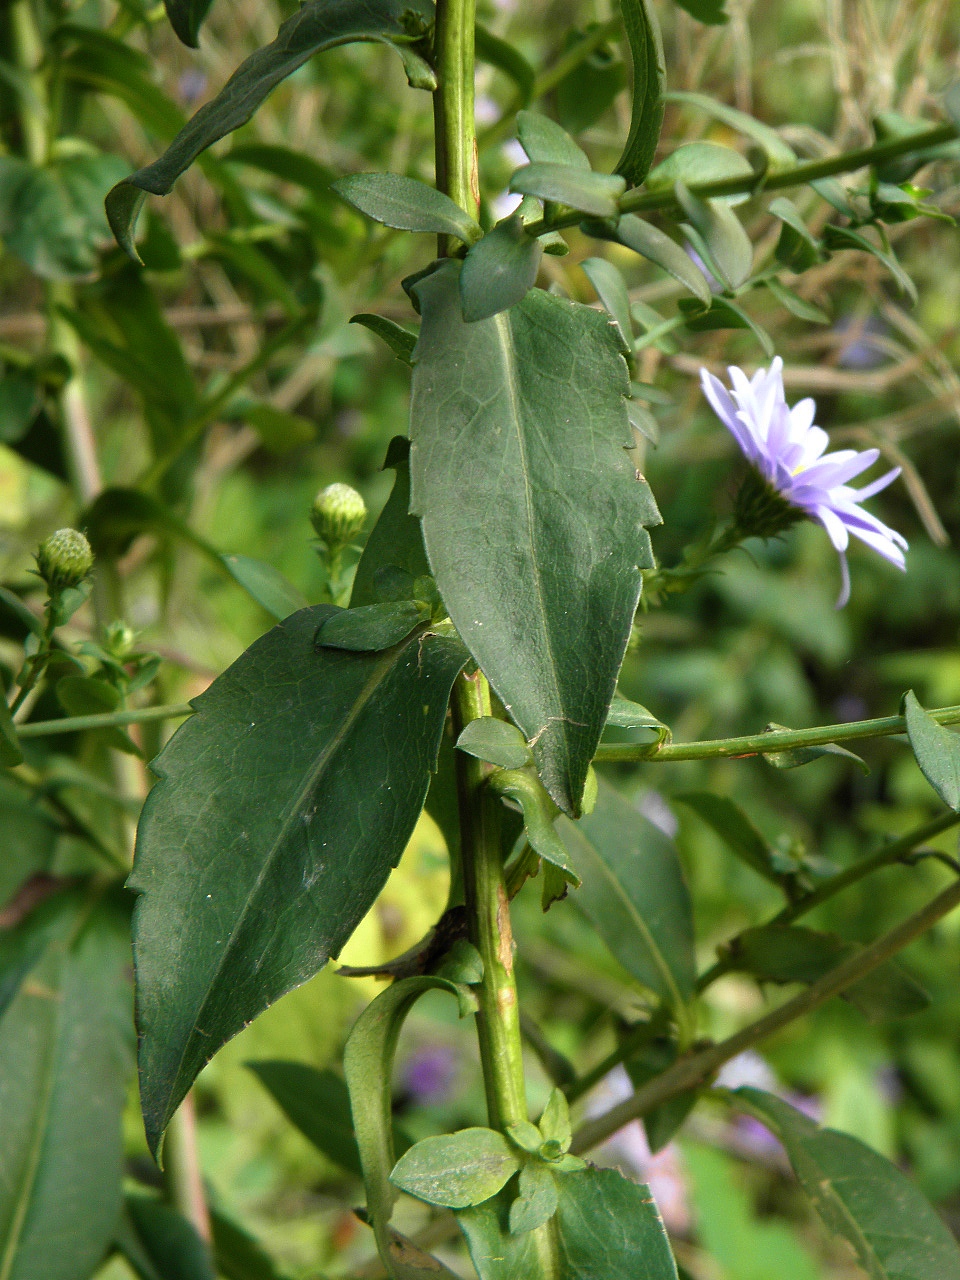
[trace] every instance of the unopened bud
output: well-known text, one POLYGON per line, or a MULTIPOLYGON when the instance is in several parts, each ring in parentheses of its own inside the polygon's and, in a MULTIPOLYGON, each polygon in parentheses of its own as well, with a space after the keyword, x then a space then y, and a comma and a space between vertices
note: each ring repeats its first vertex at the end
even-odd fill
POLYGON ((79 586, 91 571, 94 559, 92 550, 86 537, 80 531, 70 528, 63 528, 55 532, 41 543, 36 556, 37 571, 46 584, 51 596, 64 590, 79 586))
POLYGON ((330 551, 337 551, 349 545, 360 531, 366 519, 367 509, 362 496, 350 486, 342 483, 333 483, 319 492, 314 502, 311 514, 311 522, 318 536, 330 551))
POLYGON ((122 620, 115 620, 107 626, 105 634, 105 647, 108 653, 115 659, 122 662, 130 655, 136 640, 136 632, 122 620))

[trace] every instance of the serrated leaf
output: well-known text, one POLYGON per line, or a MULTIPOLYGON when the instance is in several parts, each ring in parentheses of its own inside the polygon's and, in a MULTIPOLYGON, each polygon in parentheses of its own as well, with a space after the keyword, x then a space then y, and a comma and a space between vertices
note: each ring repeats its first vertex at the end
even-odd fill
POLYGON ((425 0, 309 0, 281 26, 276 39, 247 58, 212 100, 204 105, 179 132, 162 156, 113 187, 106 199, 107 218, 118 242, 134 257, 133 239, 136 219, 143 202, 142 192, 167 195, 180 175, 212 144, 246 123, 271 91, 316 53, 353 41, 373 41, 387 44, 408 34, 411 19, 426 30, 433 22, 433 6, 425 0))
POLYGON ((740 860, 766 879, 779 885, 783 876, 777 868, 775 851, 737 804, 728 798, 705 792, 686 792, 677 794, 674 798, 692 809, 721 839, 740 860))
POLYGON ((451 261, 416 286, 424 320, 415 358, 411 411, 412 510, 420 515, 432 570, 452 621, 533 750, 544 785, 561 809, 578 812, 588 767, 601 733, 641 588, 638 564, 650 563, 649 540, 642 527, 660 519, 646 483, 638 480, 624 448, 631 443, 624 398, 628 387, 626 368, 607 320, 593 310, 534 289, 508 313, 467 326, 459 316, 458 265, 451 261), (512 584, 507 598, 503 591, 505 573, 512 584))
POLYGON ((346 201, 375 221, 397 229, 455 236, 469 246, 481 238, 482 232, 478 224, 445 193, 415 179, 388 173, 359 173, 342 178, 332 184, 332 188, 346 201))
POLYGON ((170 23, 180 40, 189 47, 197 48, 200 28, 209 10, 212 0, 164 0, 164 6, 170 23))
POLYGON ((463 319, 469 323, 489 318, 519 303, 535 284, 543 251, 543 245, 525 234, 521 218, 516 214, 497 225, 469 250, 461 270, 460 287, 463 319))
POLYGON ((558 825, 573 864, 583 882, 574 900, 621 964, 638 981, 655 992, 676 1012, 692 998, 696 976, 691 899, 673 843, 608 785, 601 782, 595 810, 575 824, 562 819, 558 825))
MULTIPOLYGON (((773 924, 745 930, 734 939, 728 952, 732 969, 753 975, 759 982, 788 983, 813 983, 862 948, 833 934, 793 925, 773 924)), ((843 996, 871 1021, 910 1016, 928 1007, 930 1002, 926 992, 906 972, 893 962, 888 962, 845 990, 843 996)))
POLYGON ((454 639, 418 633, 381 655, 316 648, 316 631, 336 610, 318 606, 298 612, 260 639, 195 701, 196 714, 176 733, 153 765, 160 779, 143 808, 130 887, 139 894, 134 921, 142 1105, 150 1144, 155 1150, 169 1118, 198 1072, 218 1048, 279 996, 309 978, 337 953, 374 900, 399 859, 422 807, 438 748, 451 686, 467 655, 454 639), (383 787, 390 787, 390 805, 382 804, 383 787))
POLYGON ((631 124, 623 152, 616 166, 616 172, 623 174, 630 186, 639 186, 647 176, 657 149, 664 116, 664 89, 666 74, 662 40, 659 24, 651 0, 620 0, 620 7, 631 55, 633 71, 632 86, 631 124))
POLYGON ((556 1211, 558 1203, 558 1194, 555 1176, 547 1165, 539 1162, 531 1162, 524 1165, 519 1175, 519 1193, 510 1206, 509 1215, 509 1226, 511 1234, 517 1235, 535 1229, 551 1219, 556 1211))
POLYGON ((457 1209, 483 1203, 497 1193, 520 1167, 520 1160, 503 1135, 488 1128, 477 1127, 462 1130, 452 1134, 429 1137, 415 1144, 398 1161, 389 1178, 395 1186, 413 1196, 434 1205, 457 1209))
POLYGON ((730 1100, 761 1120, 782 1142, 797 1179, 829 1231, 847 1240, 871 1280, 956 1280, 960 1275, 960 1253, 957 1243, 935 1210, 896 1166, 850 1135, 815 1125, 809 1118, 779 1098, 756 1088, 743 1087, 730 1094, 730 1100))
MULTIPOLYGON (((712 294, 706 278, 684 250, 662 231, 632 214, 626 214, 620 218, 614 229, 600 232, 604 238, 614 239, 663 269, 692 293, 706 306, 710 305, 712 294)), ((598 228, 593 224, 586 224, 584 228, 589 234, 598 234, 598 228)))
POLYGON ((750 240, 735 214, 729 206, 717 200, 702 200, 691 193, 682 181, 675 183, 676 197, 705 245, 711 261, 716 267, 722 282, 730 289, 736 289, 748 279, 752 269, 753 249, 750 240))
POLYGON ((629 295, 623 278, 619 271, 612 263, 600 258, 589 258, 581 261, 581 266, 596 291, 601 303, 612 319, 624 348, 628 352, 632 352, 634 338, 629 295))
POLYGON ((938 723, 923 709, 912 690, 905 695, 904 712, 909 740, 915 757, 923 775, 947 806, 960 813, 960 736, 938 723))
POLYGON ((390 443, 383 467, 395 469, 395 479, 391 494, 369 536, 355 573, 350 602, 352 608, 379 602, 384 597, 378 592, 379 574, 388 569, 405 572, 412 582, 430 572, 423 541, 419 519, 410 513, 410 492, 409 439, 397 436, 390 443))
POLYGON ((509 191, 535 196, 541 199, 562 203, 582 212, 602 217, 613 217, 618 211, 617 201, 626 189, 626 181, 622 176, 593 173, 571 165, 548 162, 534 162, 515 171, 510 180, 509 191))
POLYGON ((557 164, 587 172, 591 170, 590 161, 586 154, 562 127, 547 117, 533 111, 519 111, 517 118, 518 138, 531 162, 557 164))
POLYGON ((86 1280, 100 1264, 112 1238, 121 1203, 122 1147, 121 1117, 132 1065, 131 994, 126 972, 129 962, 127 913, 109 901, 95 906, 77 893, 59 905, 70 916, 67 932, 55 930, 47 936, 43 951, 0 1022, 0 1268, 6 1280, 86 1280))
POLYGON ((614 1169, 589 1168, 561 1176, 557 1181, 559 1202, 555 1222, 563 1280, 621 1280, 636 1273, 641 1259, 643 1280, 676 1280, 677 1270, 659 1212, 648 1187, 628 1180, 614 1169))
POLYGON ((345 1080, 330 1069, 319 1070, 303 1062, 274 1060, 252 1062, 247 1064, 298 1130, 331 1161, 359 1178, 362 1172, 350 1108, 349 1094, 345 1080))
POLYGON ((269 613, 279 621, 308 605, 307 599, 280 572, 271 565, 253 558, 236 554, 222 555, 223 564, 232 577, 269 613))
POLYGON ((492 717, 484 716, 472 721, 464 728, 456 742, 457 748, 480 759, 509 770, 522 768, 532 762, 532 754, 528 745, 516 726, 492 717))
POLYGON ((412 363, 412 355, 416 342, 416 334, 394 322, 384 317, 369 313, 360 313, 351 317, 350 323, 362 325, 384 341, 398 359, 409 367, 412 363))
POLYGON ((765 151, 771 172, 797 164, 796 154, 774 129, 746 113, 700 93, 672 91, 664 95, 665 101, 695 107, 757 143, 765 151))

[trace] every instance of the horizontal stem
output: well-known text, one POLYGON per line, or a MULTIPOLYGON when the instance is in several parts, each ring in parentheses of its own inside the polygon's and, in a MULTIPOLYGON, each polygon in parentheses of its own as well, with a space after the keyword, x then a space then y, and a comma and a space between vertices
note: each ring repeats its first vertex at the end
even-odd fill
POLYGON ((727 1039, 680 1059, 660 1075, 637 1090, 633 1095, 598 1117, 585 1123, 574 1135, 572 1151, 583 1152, 604 1141, 628 1123, 682 1093, 703 1083, 727 1061, 838 995, 871 972, 925 932, 960 903, 960 882, 959 878, 917 912, 873 943, 859 950, 796 996, 727 1039))
MULTIPOLYGON (((718 758, 741 758, 795 749, 905 733, 907 725, 903 716, 897 715, 798 730, 786 729, 724 739, 685 743, 643 744, 600 744, 594 757, 597 762, 684 761, 718 758)), ((940 724, 960 723, 960 705, 931 710, 929 714, 940 724)))
MULTIPOLYGON (((690 185, 690 190, 694 195, 705 198, 779 190, 884 162, 908 154, 926 150, 957 138, 957 129, 949 122, 919 133, 794 166, 763 175, 752 175, 690 185)), ((619 213, 665 211, 676 213, 681 211, 672 189, 652 192, 635 187, 625 193, 619 201, 619 213)), ((528 224, 525 229, 530 236, 536 237, 548 231, 574 225, 582 220, 584 214, 574 211, 565 211, 559 215, 528 224)))
POLYGON ((47 736, 68 733, 185 717, 193 714, 193 707, 188 704, 170 704, 106 713, 101 713, 28 723, 17 727, 18 736, 22 738, 47 736))

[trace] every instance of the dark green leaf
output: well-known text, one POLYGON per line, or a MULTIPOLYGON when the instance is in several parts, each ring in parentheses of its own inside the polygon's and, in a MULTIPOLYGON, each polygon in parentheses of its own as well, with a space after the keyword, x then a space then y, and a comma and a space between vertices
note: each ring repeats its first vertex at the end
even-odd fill
POLYGON ((489 318, 519 303, 535 284, 544 247, 524 233, 521 217, 513 215, 496 226, 472 247, 466 257, 460 274, 460 289, 463 319, 469 323, 489 318))
POLYGON ((477 23, 475 32, 476 58, 493 66, 507 75, 516 85, 521 106, 526 106, 532 96, 536 74, 528 60, 511 44, 497 36, 481 23, 477 23))
POLYGON ((129 963, 127 914, 106 901, 95 907, 79 896, 72 898, 72 927, 67 935, 55 932, 0 1022, 0 1250, 5 1280, 86 1280, 100 1264, 112 1238, 120 1206, 122 1166, 121 1117, 132 1063, 131 994, 126 974, 129 963))
POLYGON ((304 416, 281 409, 267 402, 251 401, 242 405, 237 411, 237 416, 255 429, 264 447, 273 454, 281 456, 313 442, 318 434, 316 424, 304 416))
MULTIPOLYGON (((704 112, 757 143, 765 152, 771 171, 791 167, 797 163, 796 154, 775 130, 748 114, 703 94, 687 92, 671 91, 664 95, 665 101, 692 106, 704 112)), ((685 178, 683 174, 678 174, 684 181, 711 181, 715 179, 685 178)), ((709 144, 691 144, 696 145, 713 145, 709 144)))
MULTIPOLYGON (((860 950, 859 946, 834 935, 797 926, 774 924, 746 930, 735 938, 729 949, 731 968, 751 974, 761 982, 786 983, 812 983, 860 950)), ((847 989, 843 996, 872 1021, 908 1016, 927 1008, 930 1002, 926 992, 903 969, 889 961, 847 989)))
POLYGON ((422 0, 327 0, 310 0, 282 25, 275 40, 246 59, 215 98, 200 108, 159 159, 138 171, 113 188, 106 199, 107 216, 117 241, 130 251, 136 217, 142 202, 131 190, 166 195, 180 175, 209 146, 247 122, 271 91, 316 53, 353 41, 372 41, 389 44, 391 40, 412 34, 413 24, 425 31, 433 21, 433 7, 422 0))
POLYGON ((345 1081, 330 1069, 319 1070, 305 1063, 289 1061, 258 1061, 247 1064, 282 1109, 289 1120, 332 1162, 359 1177, 362 1173, 351 1113, 349 1094, 345 1081))
POLYGON ((807 227, 803 217, 791 201, 783 197, 779 197, 771 202, 768 212, 783 223, 776 250, 776 258, 784 265, 796 272, 801 272, 816 264, 822 257, 820 243, 807 227))
POLYGON ((232 164, 241 164, 253 167, 301 187, 317 196, 327 197, 332 182, 336 176, 335 171, 320 163, 310 155, 302 151, 279 145, 260 142, 245 142, 234 145, 222 159, 232 164))
POLYGON ((678 794, 674 798, 691 808, 724 842, 731 851, 743 862, 771 882, 781 884, 782 874, 777 868, 775 851, 757 829, 739 806, 728 798, 704 792, 686 792, 678 794))
POLYGON ((510 312, 467 326, 459 316, 458 266, 450 261, 416 286, 424 318, 414 367, 411 415, 413 492, 410 507, 422 517, 425 540, 436 582, 455 626, 534 751, 544 785, 563 810, 578 811, 589 764, 601 732, 632 623, 640 586, 639 564, 650 564, 649 539, 641 526, 660 522, 646 483, 638 481, 625 449, 631 443, 624 398, 628 388, 625 365, 608 321, 593 310, 534 289, 510 312), (504 598, 505 574, 512 587, 504 598))
POLYGON ((603 306, 611 317, 623 347, 628 352, 632 352, 634 339, 629 295, 623 278, 619 271, 612 263, 600 258, 588 258, 581 262, 581 266, 596 291, 603 306))
MULTIPOLYGON (((752 268, 753 251, 751 242, 732 209, 720 200, 702 200, 692 194, 680 180, 675 184, 676 196, 705 247, 709 258, 708 266, 715 266, 720 280, 729 288, 736 289, 749 278, 752 268)), ((693 237, 688 235, 695 247, 699 247, 693 237)))
POLYGON ((510 1232, 515 1235, 530 1231, 543 1224, 553 1217, 558 1205, 556 1177, 545 1163, 529 1162, 521 1169, 519 1179, 519 1194, 510 1206, 509 1217, 510 1232))
POLYGON ((616 166, 616 172, 623 174, 630 186, 639 186, 647 176, 655 155, 663 122, 664 110, 663 93, 666 75, 663 47, 659 24, 651 0, 621 0, 620 7, 632 59, 633 70, 631 124, 623 152, 616 166))
POLYGON ((164 0, 164 6, 170 23, 180 40, 189 47, 197 47, 200 28, 211 4, 211 0, 164 0))
POLYGON ((131 43, 112 37, 105 32, 80 23, 60 23, 49 34, 50 45, 58 51, 57 72, 71 87, 113 97, 122 102, 149 131, 165 138, 174 136, 184 125, 183 111, 153 82, 154 61, 134 48, 131 43))
MULTIPOLYGON (((573 134, 579 134, 596 123, 627 83, 627 68, 607 42, 597 46, 577 63, 557 84, 554 94, 557 116, 563 128, 573 134)), ((562 48, 563 55, 575 48, 595 31, 597 24, 592 23, 584 30, 575 27, 567 29, 562 48)))
POLYGON ((772 357, 775 352, 775 346, 770 336, 765 329, 752 319, 746 311, 730 299, 722 297, 713 297, 709 310, 701 311, 693 299, 680 299, 678 305, 680 309, 686 316, 686 327, 693 332, 700 332, 734 328, 751 330, 767 357, 772 357))
POLYGON ((833 249, 859 249, 872 255, 885 266, 894 279, 902 293, 906 295, 914 305, 918 301, 918 296, 915 284, 896 258, 891 248, 882 248, 876 245, 864 235, 847 227, 840 227, 829 224, 824 229, 824 242, 827 247, 833 249))
POLYGON ((124 1208, 135 1238, 160 1280, 216 1280, 208 1247, 191 1223, 178 1212, 157 1197, 144 1195, 127 1195, 124 1208))
MULTIPOLYGON (((710 306, 711 296, 710 286, 703 274, 685 251, 661 230, 631 214, 627 214, 620 218, 614 230, 605 231, 602 237, 614 239, 651 261, 664 270, 691 292, 706 306, 710 306)), ((590 234, 599 234, 594 224, 586 224, 585 229, 590 234)))
POLYGON ((361 313, 351 317, 350 323, 360 324, 381 338, 393 352, 396 357, 408 366, 412 365, 412 355, 416 342, 417 335, 386 318, 369 313, 361 313))
POLYGON ((0 689, 0 765, 7 767, 14 767, 22 763, 23 757, 14 723, 7 702, 0 689))
POLYGON ((748 160, 732 148, 708 142, 695 142, 680 146, 647 175, 646 187, 652 191, 669 191, 679 181, 688 186, 749 177, 754 173, 748 160))
POLYGON ((457 748, 480 759, 509 770, 522 768, 532 762, 532 752, 516 726, 495 718, 484 716, 468 723, 461 733, 456 743, 457 748))
MULTIPOLYGON (((817 746, 790 749, 776 752, 764 753, 763 758, 774 767, 780 769, 792 769, 826 756, 843 759, 853 762, 866 774, 870 772, 869 766, 856 754, 836 744, 825 744, 817 746)), ((783 730, 785 726, 770 723, 765 731, 774 732, 783 730)))
POLYGON ((398 1161, 390 1176, 391 1182, 402 1191, 434 1205, 458 1209, 482 1203, 497 1193, 520 1167, 520 1159, 501 1133, 487 1128, 475 1127, 448 1134, 429 1137, 415 1144, 398 1161))
POLYGON ((0 442, 7 444, 15 443, 21 440, 30 428, 40 406, 37 381, 25 373, 7 373, 0 379, 0 442))
POLYGON ((725 24, 728 20, 728 16, 724 9, 724 0, 676 0, 677 4, 698 21, 705 24, 716 25, 725 24))
POLYGON ((533 111, 519 111, 517 118, 518 137, 531 162, 552 164, 575 168, 588 173, 591 168, 589 158, 563 128, 547 117, 533 111))
POLYGON ((939 724, 924 710, 912 690, 905 695, 904 708, 908 736, 916 759, 923 775, 948 807, 960 812, 960 736, 939 724))
POLYGON ((681 1011, 693 994, 696 975, 691 900, 673 842, 609 786, 601 782, 595 811, 575 824, 563 819, 559 827, 572 861, 583 882, 574 899, 614 955, 632 976, 661 996, 674 1011, 681 1011))
MULTIPOLYGON (((104 680, 93 677, 69 675, 56 682, 56 694, 61 706, 71 716, 108 713, 117 709, 121 701, 121 695, 113 685, 104 680)), ((116 727, 98 731, 104 735, 104 740, 117 749, 133 755, 139 755, 139 749, 126 732, 116 727)))
POLYGON ((409 440, 398 436, 389 445, 383 469, 394 468, 396 476, 391 494, 369 536, 355 573, 350 603, 351 608, 376 603, 384 598, 378 590, 378 575, 387 568, 405 572, 412 583, 430 572, 423 541, 419 519, 409 513, 410 491, 409 440))
POLYGON ((960 1251, 951 1233, 926 1199, 897 1167, 852 1136, 830 1129, 822 1129, 786 1102, 760 1090, 747 1086, 731 1093, 731 1100, 762 1120, 782 1142, 798 1180, 827 1227, 833 1233, 847 1240, 871 1280, 956 1280, 960 1275, 960 1251))
POLYGON ((502 769, 491 777, 489 784, 499 794, 515 801, 522 809, 526 836, 533 850, 547 862, 561 870, 565 883, 579 885, 580 879, 563 842, 557 834, 554 823, 559 811, 532 769, 502 769))
POLYGON ((318 646, 361 652, 373 652, 385 650, 405 639, 413 629, 426 620, 423 606, 411 599, 373 604, 339 611, 330 617, 319 630, 317 636, 318 646))
MULTIPOLYGON (((697 1102, 698 1092, 694 1087, 644 1113, 642 1120, 650 1151, 655 1154, 661 1150, 670 1142, 697 1102)), ((676 1041, 658 1038, 648 1042, 640 1051, 624 1059, 624 1066, 635 1089, 639 1088, 663 1072, 676 1061, 678 1054, 676 1041)))
POLYGON ((218 1272, 227 1280, 285 1280, 284 1276, 254 1238, 245 1230, 214 1207, 210 1214, 215 1259, 218 1272))
POLYGON ((316 631, 335 611, 319 605, 298 613, 260 639, 195 701, 197 713, 180 728, 153 765, 160 779, 143 808, 130 887, 140 895, 135 913, 134 944, 138 975, 141 1093, 147 1131, 154 1150, 172 1113, 198 1072, 220 1046, 279 996, 310 977, 338 952, 375 899, 401 854, 421 810, 439 744, 450 689, 466 655, 456 640, 421 634, 381 655, 315 648, 316 631), (384 786, 392 791, 389 807, 381 802, 384 786))
POLYGON ((676 1267, 657 1207, 647 1187, 629 1181, 614 1169, 589 1168, 561 1176, 557 1181, 559 1203, 555 1221, 564 1280, 623 1280, 629 1276, 643 1276, 643 1280, 676 1280, 676 1267))
POLYGON ((598 174, 565 164, 546 162, 534 162, 517 170, 511 177, 510 191, 536 196, 541 199, 562 203, 580 211, 602 217, 611 217, 617 213, 617 201, 626 188, 626 180, 618 175, 598 174))
POLYGON ((793 290, 784 285, 777 280, 772 278, 765 281, 765 285, 781 305, 794 316, 811 323, 822 324, 831 324, 831 318, 823 309, 803 298, 793 290))
POLYGON ((345 200, 375 221, 397 229, 455 236, 468 245, 478 240, 483 232, 472 218, 444 193, 415 179, 387 173, 359 173, 342 178, 332 184, 334 190, 345 200))

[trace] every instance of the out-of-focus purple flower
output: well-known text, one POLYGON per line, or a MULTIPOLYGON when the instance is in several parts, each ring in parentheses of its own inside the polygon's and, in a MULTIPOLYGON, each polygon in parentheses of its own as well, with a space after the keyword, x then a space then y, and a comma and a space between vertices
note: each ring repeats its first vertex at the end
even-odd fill
POLYGON ((877 316, 869 316, 862 320, 847 316, 838 320, 834 327, 834 333, 845 337, 849 334, 848 340, 841 350, 837 360, 837 365, 842 368, 865 370, 875 368, 885 362, 886 354, 882 345, 878 340, 887 334, 887 326, 877 316))
POLYGON ((180 99, 185 105, 192 105, 206 93, 208 83, 206 74, 198 69, 188 69, 180 75, 177 85, 177 92, 180 99))
POLYGON ((438 1045, 420 1047, 407 1060, 401 1073, 400 1080, 403 1090, 418 1102, 427 1105, 442 1103, 450 1096, 458 1073, 457 1054, 448 1046, 438 1045))
POLYGON ((770 537, 779 518, 782 529, 791 523, 790 507, 824 526, 841 561, 842 584, 837 608, 849 600, 850 584, 846 553, 851 533, 903 571, 906 540, 859 505, 889 485, 901 472, 897 467, 859 490, 847 483, 878 461, 879 450, 842 450, 825 454, 830 437, 814 422, 816 403, 808 397, 791 408, 786 404, 782 375, 782 360, 777 356, 768 370, 758 370, 750 380, 737 366, 728 368, 732 391, 704 368, 701 372, 702 389, 713 410, 734 437, 773 502, 762 503, 763 494, 753 496, 753 508, 774 522, 766 529, 756 531, 770 537), (776 515, 776 498, 788 505, 782 516, 776 515))

